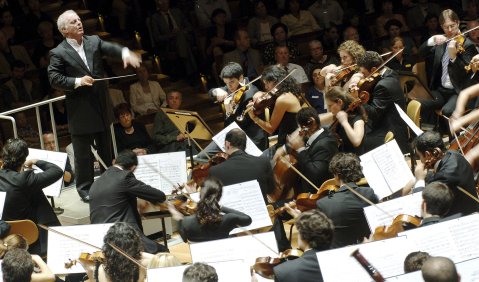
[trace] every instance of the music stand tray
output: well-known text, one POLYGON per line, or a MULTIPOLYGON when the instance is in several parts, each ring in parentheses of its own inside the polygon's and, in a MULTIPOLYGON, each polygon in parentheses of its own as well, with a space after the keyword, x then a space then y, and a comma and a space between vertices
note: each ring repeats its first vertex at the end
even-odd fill
POLYGON ((188 133, 192 138, 202 140, 211 140, 213 136, 213 132, 206 123, 197 112, 182 110, 177 110, 166 108, 161 108, 161 109, 177 128, 180 132, 185 133, 187 123, 189 122, 195 125, 194 129, 188 133))

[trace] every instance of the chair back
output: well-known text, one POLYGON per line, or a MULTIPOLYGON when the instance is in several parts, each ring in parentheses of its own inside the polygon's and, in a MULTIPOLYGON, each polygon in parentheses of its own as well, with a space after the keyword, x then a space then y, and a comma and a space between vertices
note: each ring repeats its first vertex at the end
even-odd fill
POLYGON ((394 138, 394 133, 390 131, 387 131, 389 132, 385 135, 384 142, 385 143, 387 143, 393 140, 394 138))
POLYGON ((415 123, 416 126, 420 127, 420 115, 421 103, 416 100, 412 100, 408 103, 407 108, 407 114, 411 120, 415 123))
POLYGON ((29 220, 17 220, 13 221, 7 221, 7 222, 11 227, 8 235, 13 234, 18 234, 23 236, 26 240, 29 246, 30 245, 31 245, 37 241, 39 236, 39 231, 37 226, 33 221, 29 220))

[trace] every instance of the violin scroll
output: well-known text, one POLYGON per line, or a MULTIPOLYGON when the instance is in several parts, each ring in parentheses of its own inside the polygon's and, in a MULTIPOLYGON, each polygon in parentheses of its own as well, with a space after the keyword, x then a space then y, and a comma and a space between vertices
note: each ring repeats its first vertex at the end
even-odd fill
POLYGON ((426 169, 433 169, 435 164, 444 156, 444 152, 442 152, 442 150, 438 148, 434 148, 432 152, 426 152, 425 160, 424 165, 426 169))

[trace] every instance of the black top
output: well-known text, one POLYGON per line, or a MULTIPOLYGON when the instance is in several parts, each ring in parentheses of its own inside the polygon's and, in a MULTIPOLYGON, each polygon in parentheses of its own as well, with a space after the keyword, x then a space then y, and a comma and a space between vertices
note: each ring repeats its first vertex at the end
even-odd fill
POLYGON ((277 146, 281 146, 285 144, 287 135, 290 134, 296 130, 298 126, 296 120, 296 114, 298 113, 285 112, 281 122, 278 129, 278 141, 277 146))
POLYGON ((194 242, 201 242, 228 238, 231 231, 239 226, 249 226, 252 222, 251 217, 239 211, 222 206, 221 210, 224 214, 221 221, 216 224, 206 225, 201 225, 195 215, 185 217, 182 221, 179 222, 179 231, 181 236, 185 242, 189 241, 194 242))
POLYGON ((114 126, 115 130, 115 134, 118 151, 119 152, 126 149, 132 150, 136 148, 146 148, 149 154, 154 151, 152 142, 150 137, 144 125, 140 123, 133 121, 132 124, 134 131, 132 134, 127 134, 124 129, 119 123, 114 126))
MULTIPOLYGON (((360 155, 363 153, 363 149, 362 144, 358 147, 354 147, 347 135, 344 128, 343 127, 340 123, 338 123, 336 129, 337 134, 338 134, 341 139, 342 143, 341 142, 339 151, 343 152, 347 152, 354 153, 358 155, 360 155)), ((358 121, 363 119, 361 115, 359 114, 356 114, 348 116, 348 121, 350 125, 354 128, 354 124, 358 121)), ((363 140, 364 142, 364 138, 363 136, 363 140)))
POLYGON ((321 251, 319 250, 311 249, 305 252, 304 252, 302 256, 294 260, 288 261, 281 264, 277 266, 273 269, 276 282, 322 282, 323 280, 319 264, 317 258, 316 252, 321 251))

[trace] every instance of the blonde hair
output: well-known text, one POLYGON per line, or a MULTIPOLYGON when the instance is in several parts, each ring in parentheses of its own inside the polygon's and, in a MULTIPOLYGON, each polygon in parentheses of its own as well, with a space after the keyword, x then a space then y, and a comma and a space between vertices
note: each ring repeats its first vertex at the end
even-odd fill
POLYGON ((26 240, 22 235, 16 234, 11 234, 6 237, 2 239, 0 239, 0 258, 3 258, 7 251, 12 249, 16 249, 18 248, 26 250, 28 249, 28 244, 26 240))
POLYGON ((340 44, 337 50, 338 55, 340 51, 344 51, 347 52, 353 57, 354 63, 356 63, 358 59, 364 55, 366 51, 364 47, 355 41, 353 40, 348 40, 340 44))
POLYGON ((154 255, 152 259, 150 261, 148 265, 148 268, 157 268, 168 267, 179 266, 183 264, 173 255, 169 253, 159 253, 155 255, 154 255))

